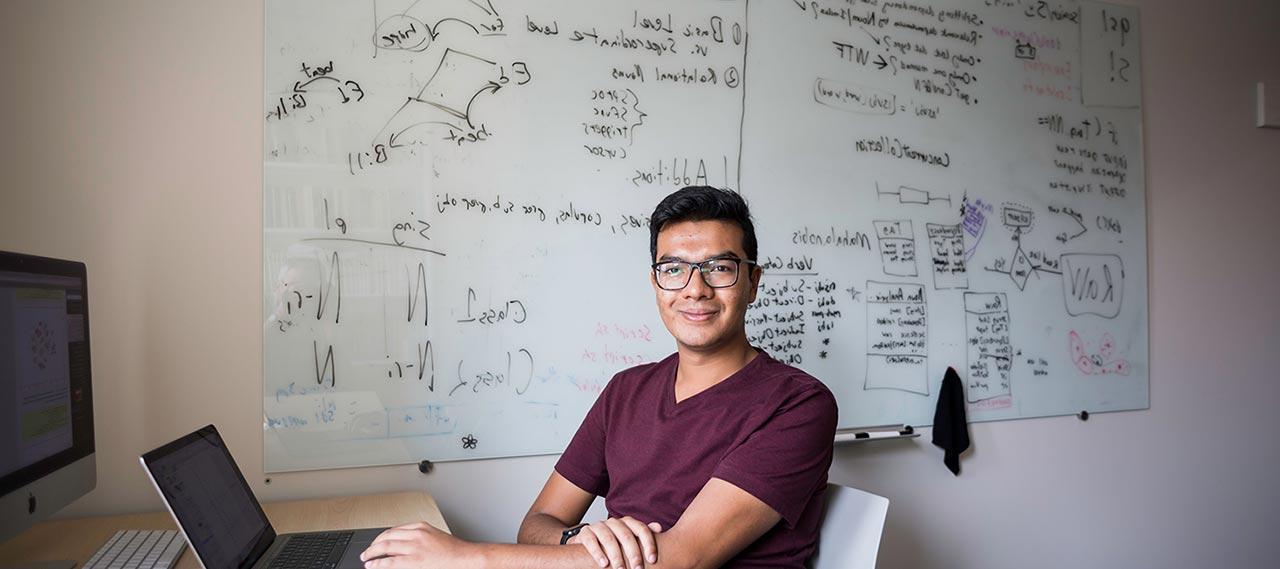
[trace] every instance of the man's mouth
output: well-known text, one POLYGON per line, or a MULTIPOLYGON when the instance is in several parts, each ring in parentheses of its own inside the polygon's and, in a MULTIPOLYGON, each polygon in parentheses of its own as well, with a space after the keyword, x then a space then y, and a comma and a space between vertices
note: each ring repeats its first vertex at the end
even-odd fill
POLYGON ((695 322, 702 322, 707 321, 714 317, 717 311, 707 310, 680 310, 680 314, 687 320, 695 322))

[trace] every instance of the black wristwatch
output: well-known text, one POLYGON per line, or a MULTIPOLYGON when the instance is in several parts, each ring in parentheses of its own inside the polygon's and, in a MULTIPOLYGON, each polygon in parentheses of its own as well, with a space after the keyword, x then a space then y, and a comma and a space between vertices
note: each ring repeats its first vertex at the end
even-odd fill
POLYGON ((567 544, 567 541, 578 534, 585 527, 590 524, 582 523, 567 529, 562 532, 562 536, 560 540, 560 544, 563 545, 567 544))

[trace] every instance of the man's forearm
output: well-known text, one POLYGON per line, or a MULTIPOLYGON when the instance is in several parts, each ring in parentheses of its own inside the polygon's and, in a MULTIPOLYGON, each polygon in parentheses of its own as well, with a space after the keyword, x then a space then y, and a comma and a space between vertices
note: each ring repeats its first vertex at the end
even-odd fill
POLYGON ((518 532, 517 542, 521 544, 552 545, 558 545, 564 530, 572 526, 551 515, 539 513, 531 513, 525 517, 518 532))
POLYGON ((487 568, 568 569, 600 569, 600 566, 584 547, 576 545, 560 546, 556 537, 557 545, 497 544, 480 544, 479 549, 481 567, 487 568))
MULTIPOLYGON (((480 568, 523 569, 602 569, 600 565, 585 548, 579 545, 554 546, 517 544, 476 544, 475 554, 480 568)), ((637 566, 652 569, 662 569, 666 568, 685 569, 699 566, 694 560, 700 556, 680 555, 681 547, 672 545, 659 554, 658 562, 653 564, 643 563, 637 566)), ((625 569, 629 566, 624 559, 621 566, 625 569)))

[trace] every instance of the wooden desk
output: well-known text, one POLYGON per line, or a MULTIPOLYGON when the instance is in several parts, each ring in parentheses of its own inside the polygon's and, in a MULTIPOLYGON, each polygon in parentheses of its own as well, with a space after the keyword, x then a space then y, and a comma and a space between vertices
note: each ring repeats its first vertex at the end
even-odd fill
MULTIPOLYGON (((267 503, 262 506, 277 533, 393 526, 416 521, 425 521, 436 527, 449 531, 435 500, 429 495, 418 491, 366 496, 267 503)), ((78 568, 117 531, 125 529, 177 529, 168 512, 149 513, 46 521, 36 525, 9 541, 0 545, 0 564, 67 559, 75 560, 78 568)), ((174 569, 200 569, 196 559, 189 546, 174 569)))

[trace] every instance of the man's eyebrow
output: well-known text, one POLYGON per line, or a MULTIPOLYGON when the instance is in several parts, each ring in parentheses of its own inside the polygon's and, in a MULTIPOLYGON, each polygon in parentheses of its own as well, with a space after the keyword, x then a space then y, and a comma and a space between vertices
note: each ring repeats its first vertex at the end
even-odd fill
MULTIPOLYGON (((730 250, 729 250, 713 255, 702 260, 709 260, 730 258, 737 259, 743 258, 736 253, 730 250)), ((692 262, 682 257, 671 255, 663 255, 658 260, 658 262, 680 261, 681 262, 692 262)))

